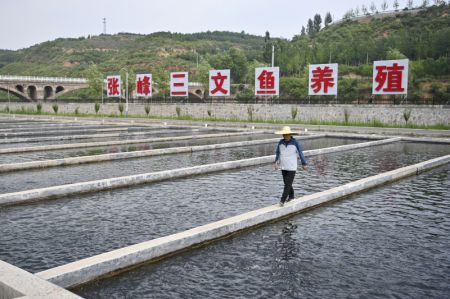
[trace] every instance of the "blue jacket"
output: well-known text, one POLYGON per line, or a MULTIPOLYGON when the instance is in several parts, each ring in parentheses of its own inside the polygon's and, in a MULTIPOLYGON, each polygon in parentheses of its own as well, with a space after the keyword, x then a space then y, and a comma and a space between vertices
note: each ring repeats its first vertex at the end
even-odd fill
POLYGON ((280 165, 282 170, 295 171, 297 170, 298 164, 297 160, 300 158, 302 165, 307 165, 307 162, 304 156, 302 148, 298 141, 295 138, 291 137, 290 141, 286 141, 283 137, 279 142, 276 149, 276 155, 275 162, 280 161, 280 165))

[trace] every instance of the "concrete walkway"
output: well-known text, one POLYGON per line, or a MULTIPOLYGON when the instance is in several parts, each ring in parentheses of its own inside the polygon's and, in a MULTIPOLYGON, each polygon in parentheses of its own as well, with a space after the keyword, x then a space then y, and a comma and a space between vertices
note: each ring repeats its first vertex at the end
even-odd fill
POLYGON ((200 246, 206 242, 220 239, 250 228, 286 217, 352 194, 363 191, 410 176, 415 175, 432 168, 450 163, 450 155, 445 156, 362 179, 321 192, 301 197, 294 200, 281 207, 274 205, 226 219, 201 226, 182 232, 119 249, 84 259, 37 273, 37 276, 63 287, 73 287, 102 277, 109 274, 126 271, 143 263, 157 260, 181 251, 200 246))

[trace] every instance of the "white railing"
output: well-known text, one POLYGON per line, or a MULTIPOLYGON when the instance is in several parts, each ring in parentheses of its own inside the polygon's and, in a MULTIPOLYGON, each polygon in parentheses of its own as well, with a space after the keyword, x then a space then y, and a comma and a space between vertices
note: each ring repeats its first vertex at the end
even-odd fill
POLYGON ((26 76, 18 76, 0 75, 0 81, 4 81, 25 82, 43 82, 64 83, 88 83, 87 79, 81 78, 77 78, 55 77, 48 77, 26 76))
MULTIPOLYGON (((48 77, 26 76, 18 76, 0 75, 0 81, 26 82, 42 82, 65 83, 88 83, 88 80, 84 78, 78 78, 56 77, 48 77)), ((195 87, 193 86, 202 87, 203 83, 199 82, 189 82, 189 86, 195 87)), ((104 79, 105 84, 106 83, 106 79, 104 79)))

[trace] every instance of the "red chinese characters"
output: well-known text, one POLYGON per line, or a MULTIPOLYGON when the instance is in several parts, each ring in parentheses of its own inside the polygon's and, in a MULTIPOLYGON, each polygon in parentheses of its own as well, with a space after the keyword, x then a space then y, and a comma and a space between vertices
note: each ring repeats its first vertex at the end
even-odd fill
POLYGON ((188 73, 186 72, 172 72, 170 75, 170 96, 183 96, 187 97, 188 95, 188 73))
POLYGON ((218 96, 230 96, 230 70, 212 70, 210 71, 209 72, 209 96, 213 97, 218 96))
POLYGON ((374 62, 373 77, 373 95, 386 94, 407 94, 408 82, 408 70, 409 60, 405 59, 406 60, 399 60, 377 61, 374 62))
POLYGON ((151 97, 152 95, 152 75, 150 74, 137 74, 136 77, 136 96, 141 97, 151 97))
POLYGON ((318 65, 309 65, 309 95, 337 95, 338 69, 338 64, 322 64, 318 65))
POLYGON ((107 81, 106 85, 107 93, 107 97, 121 97, 121 80, 119 75, 115 75, 117 76, 107 76, 107 81))
POLYGON ((279 67, 267 67, 265 68, 256 68, 255 73, 255 96, 262 96, 266 95, 273 96, 279 96, 279 67))

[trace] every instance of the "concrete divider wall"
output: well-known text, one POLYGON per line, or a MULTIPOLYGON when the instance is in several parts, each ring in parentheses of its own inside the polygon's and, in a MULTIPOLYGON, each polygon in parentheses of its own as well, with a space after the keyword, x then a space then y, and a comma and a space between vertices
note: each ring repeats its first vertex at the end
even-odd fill
MULTIPOLYGON (((277 142, 280 138, 275 138, 271 139, 267 139, 247 141, 205 145, 195 146, 190 146, 171 148, 155 149, 149 150, 114 153, 86 156, 65 158, 49 160, 36 161, 16 163, 6 164, 0 164, 0 173, 5 172, 21 170, 26 170, 40 168, 44 168, 61 166, 76 165, 90 163, 96 163, 115 160, 138 158, 161 155, 175 154, 211 150, 237 147, 258 145, 277 142)), ((297 139, 301 140, 321 138, 327 136, 324 134, 318 135, 304 136, 297 139)))
POLYGON ((355 181, 332 189, 298 198, 288 203, 283 208, 276 205, 271 206, 198 227, 182 232, 119 249, 74 262, 37 273, 37 276, 63 287, 73 287, 99 278, 113 272, 122 271, 145 262, 152 261, 177 252, 185 250, 194 246, 199 246, 203 243, 218 239, 243 230, 288 216, 319 205, 359 192, 418 173, 450 162, 450 155, 441 157, 355 181))
MULTIPOLYGON (((169 130, 165 132, 163 131, 134 132, 107 133, 101 134, 95 134, 73 135, 46 136, 41 137, 27 138, 20 138, 8 139, 0 140, 0 144, 17 143, 37 142, 52 141, 64 140, 87 139, 100 138, 121 137, 144 136, 148 136, 160 134, 180 133, 189 132, 186 130, 169 130)), ((192 132, 199 131, 199 129, 191 129, 192 132)), ((127 129, 119 131, 127 131, 127 129)))
POLYGON ((120 145, 137 144, 157 142, 174 141, 196 139, 215 138, 228 137, 265 133, 260 131, 242 131, 244 132, 228 133, 219 133, 215 134, 195 135, 186 136, 170 137, 163 137, 144 139, 132 140, 110 141, 98 142, 84 143, 64 144, 60 144, 40 146, 29 147, 15 148, 8 148, 0 149, 0 154, 21 153, 27 152, 44 151, 57 150, 70 149, 81 148, 98 147, 120 145))
MULTIPOLYGON (((165 180, 228 170, 271 163, 274 163, 274 155, 219 163, 177 169, 151 173, 147 173, 129 176, 98 180, 94 181, 63 185, 10 193, 0 194, 0 206, 10 205, 45 199, 54 198, 82 193, 94 192, 146 183, 151 183, 165 180)), ((305 156, 310 156, 361 148, 386 144, 399 141, 401 138, 390 139, 354 144, 333 147, 306 151, 304 152, 305 156)))
MULTIPOLYGON (((4 172, 31 169, 73 165, 92 163, 97 163, 107 161, 126 159, 138 158, 154 156, 185 153, 211 150, 228 148, 246 146, 257 145, 270 143, 274 143, 279 139, 264 139, 262 140, 258 140, 206 145, 194 146, 190 146, 171 148, 156 149, 141 151, 136 151, 104 154, 88 156, 74 157, 50 160, 36 161, 18 163, 8 164, 0 164, 0 173, 4 172)), ((309 138, 318 138, 325 135, 310 136, 309 138)))
POLYGON ((64 289, 38 277, 26 271, 0 260, 0 299, 24 298, 35 299, 39 298, 46 299, 82 299, 82 297, 76 295, 64 289))
MULTIPOLYGON (((53 134, 64 133, 69 134, 67 133, 73 134, 84 133, 107 132, 124 131, 128 131, 128 128, 102 128, 100 129, 72 129, 68 130, 52 131, 46 131, 43 133, 48 134, 53 134)), ((34 132, 15 132, 11 133, 0 133, 0 137, 7 138, 17 137, 21 137, 33 135, 40 135, 40 133, 34 132)))

